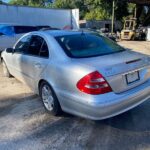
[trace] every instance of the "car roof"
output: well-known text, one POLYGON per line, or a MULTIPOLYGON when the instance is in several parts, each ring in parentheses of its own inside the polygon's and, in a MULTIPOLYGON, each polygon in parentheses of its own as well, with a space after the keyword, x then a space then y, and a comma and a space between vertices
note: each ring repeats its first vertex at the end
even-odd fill
POLYGON ((41 31, 55 37, 59 36, 70 35, 82 34, 84 32, 85 33, 89 33, 91 32, 77 30, 49 30, 45 31, 41 31))

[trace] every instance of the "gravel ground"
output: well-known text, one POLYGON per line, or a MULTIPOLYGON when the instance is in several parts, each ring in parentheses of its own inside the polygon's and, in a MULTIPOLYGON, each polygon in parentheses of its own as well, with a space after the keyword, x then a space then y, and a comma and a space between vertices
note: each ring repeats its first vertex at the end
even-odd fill
MULTIPOLYGON (((0 150, 48 150, 52 149, 65 150, 81 150, 85 149, 104 150, 150 150, 150 100, 144 103, 138 107, 121 115, 117 116, 113 118, 102 121, 92 121, 69 115, 65 114, 60 117, 54 117, 46 113, 38 96, 34 95, 27 87, 15 79, 13 78, 9 79, 2 77, 2 69, 0 66, 0 150)), ((150 54, 150 43, 144 42, 121 42, 120 44, 133 49, 137 51, 142 50, 140 51, 146 54, 150 54)))
POLYGON ((150 42, 140 41, 136 42, 138 41, 123 41, 118 43, 124 47, 126 47, 135 51, 146 54, 146 55, 150 55, 150 42))

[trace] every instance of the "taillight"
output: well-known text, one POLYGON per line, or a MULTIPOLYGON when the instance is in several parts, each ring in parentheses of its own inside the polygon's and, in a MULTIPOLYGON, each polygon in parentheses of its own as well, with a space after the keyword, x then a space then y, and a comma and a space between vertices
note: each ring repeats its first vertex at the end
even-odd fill
POLYGON ((77 88, 81 91, 88 94, 97 95, 107 93, 112 91, 111 87, 110 86, 101 74, 97 71, 93 72, 87 75, 80 80, 79 81, 77 84, 77 88))

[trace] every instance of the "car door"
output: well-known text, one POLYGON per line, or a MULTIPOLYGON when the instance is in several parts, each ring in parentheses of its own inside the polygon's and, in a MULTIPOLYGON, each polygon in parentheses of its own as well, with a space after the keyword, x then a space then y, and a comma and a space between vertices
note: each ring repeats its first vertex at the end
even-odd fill
POLYGON ((49 53, 48 46, 44 38, 38 35, 32 35, 29 47, 22 59, 22 70, 24 75, 24 79, 27 84, 32 88, 34 88, 34 85, 36 81, 37 81, 39 77, 42 73, 48 64, 49 62, 49 53))
POLYGON ((25 53, 26 55, 26 51, 28 50, 31 38, 31 36, 29 35, 25 36, 14 46, 14 53, 7 53, 6 62, 8 68, 11 74, 20 80, 24 82, 23 68, 22 63, 23 57, 25 53))

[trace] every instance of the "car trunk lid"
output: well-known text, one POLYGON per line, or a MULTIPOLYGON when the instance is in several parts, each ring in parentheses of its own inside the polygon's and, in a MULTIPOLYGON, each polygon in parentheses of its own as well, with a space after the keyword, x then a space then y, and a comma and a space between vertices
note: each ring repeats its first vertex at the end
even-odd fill
POLYGON ((124 92, 125 91, 135 87, 147 81, 150 77, 150 70, 149 66, 150 64, 150 60, 147 56, 136 52, 129 51, 125 51, 123 52, 117 53, 103 56, 99 57, 83 59, 80 62, 83 64, 93 67, 102 74, 110 85, 113 91, 116 93, 124 92))

